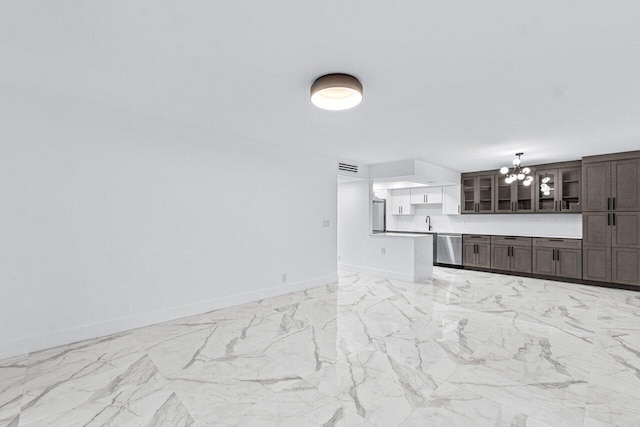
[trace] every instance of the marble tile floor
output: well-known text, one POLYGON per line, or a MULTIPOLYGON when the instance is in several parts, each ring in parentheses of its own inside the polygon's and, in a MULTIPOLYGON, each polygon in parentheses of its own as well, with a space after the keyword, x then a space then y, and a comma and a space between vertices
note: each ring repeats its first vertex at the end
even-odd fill
POLYGON ((0 426, 482 426, 640 426, 640 293, 541 280, 435 267, 433 283, 414 284, 353 273, 342 274, 339 283, 307 290, 0 361, 0 426))

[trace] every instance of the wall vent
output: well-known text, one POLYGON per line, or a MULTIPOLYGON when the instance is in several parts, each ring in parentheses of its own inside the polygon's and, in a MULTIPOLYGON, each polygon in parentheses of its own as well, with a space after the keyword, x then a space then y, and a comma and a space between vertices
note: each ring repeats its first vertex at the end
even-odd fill
POLYGON ((358 173, 358 166, 356 165, 349 164, 340 162, 339 164, 338 162, 338 170, 341 171, 353 173, 358 173))

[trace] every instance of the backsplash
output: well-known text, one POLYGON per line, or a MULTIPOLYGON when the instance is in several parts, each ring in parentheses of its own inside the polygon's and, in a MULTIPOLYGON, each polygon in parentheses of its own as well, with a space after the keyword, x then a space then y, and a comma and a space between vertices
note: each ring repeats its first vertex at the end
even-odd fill
POLYGON ((415 205, 415 216, 394 216, 389 211, 389 204, 387 204, 387 230, 408 231, 427 231, 427 225, 425 221, 427 214, 431 217, 432 231, 471 234, 520 235, 526 236, 582 238, 582 216, 577 214, 502 214, 484 215, 480 214, 472 215, 443 215, 441 205, 415 205))

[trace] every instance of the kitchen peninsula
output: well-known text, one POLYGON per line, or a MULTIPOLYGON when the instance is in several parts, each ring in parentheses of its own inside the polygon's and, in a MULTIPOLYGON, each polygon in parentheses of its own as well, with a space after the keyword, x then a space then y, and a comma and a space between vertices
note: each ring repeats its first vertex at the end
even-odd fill
POLYGON ((369 207, 372 195, 369 181, 364 180, 341 184, 338 191, 339 195, 338 228, 338 262, 341 270, 358 271, 384 277, 412 282, 422 282, 432 278, 433 266, 433 236, 428 234, 372 233, 369 207))

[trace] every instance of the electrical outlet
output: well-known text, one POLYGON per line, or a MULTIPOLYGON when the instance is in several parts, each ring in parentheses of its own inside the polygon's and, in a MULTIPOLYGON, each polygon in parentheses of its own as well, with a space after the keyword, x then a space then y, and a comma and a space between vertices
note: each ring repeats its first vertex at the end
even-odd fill
POLYGON ((329 227, 330 225, 330 220, 323 220, 323 227, 329 227))
POLYGON ((381 254, 384 255, 386 254, 386 248, 381 248, 381 254))
POLYGON ((284 273, 282 275, 282 281, 283 283, 287 281, 287 275, 288 274, 284 273))

